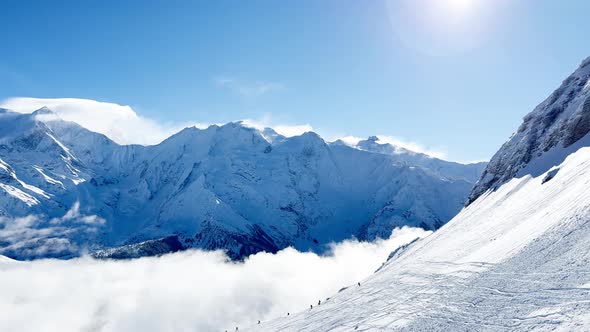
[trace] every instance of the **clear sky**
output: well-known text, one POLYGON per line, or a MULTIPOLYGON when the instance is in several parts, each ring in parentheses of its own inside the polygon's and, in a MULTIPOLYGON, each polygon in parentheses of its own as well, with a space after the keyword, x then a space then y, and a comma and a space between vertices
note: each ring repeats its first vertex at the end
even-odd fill
POLYGON ((488 159, 519 125, 522 117, 552 92, 559 84, 590 52, 588 40, 590 0, 417 0, 363 1, 327 0, 265 1, 47 1, 4 0, 0 2, 0 97, 83 98, 129 105, 140 115, 163 122, 187 122, 216 123, 244 119, 269 119, 278 124, 308 124, 325 137, 389 135, 446 153, 447 159, 465 161, 488 159))

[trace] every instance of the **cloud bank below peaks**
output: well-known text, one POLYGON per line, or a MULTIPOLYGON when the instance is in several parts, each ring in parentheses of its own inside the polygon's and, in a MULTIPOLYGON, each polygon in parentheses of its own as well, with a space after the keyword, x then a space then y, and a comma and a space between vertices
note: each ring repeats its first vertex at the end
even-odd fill
POLYGON ((290 248, 282 250, 276 254, 260 253, 251 256, 242 263, 230 262, 222 252, 187 251, 163 256, 121 261, 101 261, 86 257, 69 260, 42 260, 22 262, 8 260, 0 256, 0 331, 234 331, 236 326, 245 327, 276 317, 303 310, 333 295, 341 288, 363 280, 379 268, 393 250, 416 239, 431 234, 421 229, 402 228, 394 231, 388 240, 380 240, 370 243, 347 241, 332 245, 331 255, 321 256, 311 253, 302 253, 290 248))

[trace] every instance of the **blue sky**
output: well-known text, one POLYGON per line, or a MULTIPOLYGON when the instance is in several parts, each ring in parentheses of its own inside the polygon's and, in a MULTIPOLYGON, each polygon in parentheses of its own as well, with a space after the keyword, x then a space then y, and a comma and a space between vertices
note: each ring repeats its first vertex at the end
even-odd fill
POLYGON ((590 52, 588 41, 590 2, 583 0, 473 0, 307 1, 29 1, 5 0, 0 3, 0 97, 81 98, 129 105, 141 116, 165 123, 216 123, 244 119, 270 119, 277 124, 308 124, 325 137, 389 135, 444 153, 447 159, 464 161, 488 159, 519 125, 522 117, 546 97, 590 52))

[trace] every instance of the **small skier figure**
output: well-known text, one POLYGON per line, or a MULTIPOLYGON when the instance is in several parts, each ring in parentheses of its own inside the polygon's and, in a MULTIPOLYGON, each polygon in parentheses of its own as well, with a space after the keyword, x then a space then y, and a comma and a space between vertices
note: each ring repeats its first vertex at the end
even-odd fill
POLYGON ((318 306, 321 305, 321 300, 318 301, 318 306))
POLYGON ((288 316, 291 314, 288 312, 287 315, 288 316))
POLYGON ((310 310, 313 309, 313 305, 310 304, 310 310))
POLYGON ((260 321, 260 320, 258 320, 258 324, 262 323, 260 321))
POLYGON ((360 288, 361 284, 361 283, 359 282, 357 283, 360 288))

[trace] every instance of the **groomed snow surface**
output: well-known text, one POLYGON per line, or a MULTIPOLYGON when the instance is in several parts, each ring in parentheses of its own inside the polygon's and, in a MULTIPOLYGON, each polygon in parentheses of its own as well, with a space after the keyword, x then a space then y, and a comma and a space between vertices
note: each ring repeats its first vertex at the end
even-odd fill
POLYGON ((526 176, 509 181, 494 192, 487 192, 437 232, 412 246, 403 253, 392 259, 379 271, 361 282, 361 286, 354 284, 316 307, 251 326, 247 331, 508 331, 590 331, 590 325, 590 177, 590 148, 583 148, 570 156, 560 165, 537 177, 526 176))

